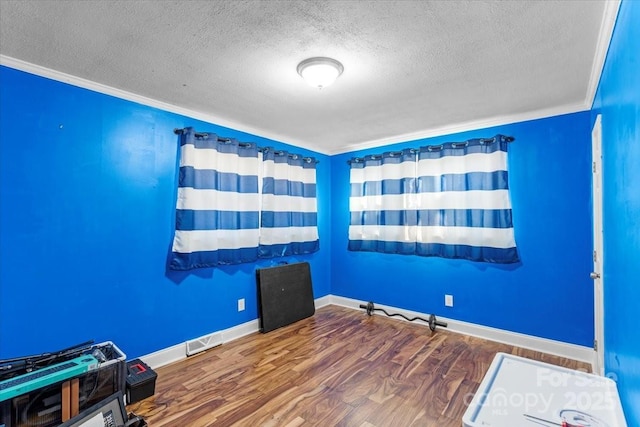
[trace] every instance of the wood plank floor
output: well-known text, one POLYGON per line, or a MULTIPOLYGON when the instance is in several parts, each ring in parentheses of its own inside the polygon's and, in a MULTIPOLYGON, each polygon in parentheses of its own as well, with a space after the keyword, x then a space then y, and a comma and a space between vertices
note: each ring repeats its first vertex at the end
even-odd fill
POLYGON ((128 410, 145 417, 150 427, 173 426, 282 426, 287 427, 302 426, 407 427, 414 426, 461 427, 461 419, 472 394, 478 387, 496 352, 510 353, 575 369, 591 369, 587 364, 438 329, 434 334, 425 326, 389 318, 381 315, 367 316, 364 312, 331 305, 318 309, 313 317, 265 334, 255 333, 176 363, 157 369, 158 377, 154 396, 128 406, 128 410))

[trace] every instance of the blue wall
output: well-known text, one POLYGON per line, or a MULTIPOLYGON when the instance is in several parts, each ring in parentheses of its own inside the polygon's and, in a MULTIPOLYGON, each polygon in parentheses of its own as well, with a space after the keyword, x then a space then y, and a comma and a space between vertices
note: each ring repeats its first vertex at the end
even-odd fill
POLYGON ((285 260, 311 262, 316 298, 330 293, 582 345, 590 346, 593 338, 593 300, 591 279, 590 129, 596 114, 602 113, 604 174, 605 284, 605 360, 607 373, 616 377, 629 426, 640 426, 640 330, 637 319, 640 293, 640 63, 640 2, 623 1, 591 113, 579 113, 364 150, 331 157, 79 88, 0 66, 0 358, 50 351, 90 339, 116 342, 131 359, 213 331, 228 328, 258 318, 254 274, 256 268, 273 265, 283 259, 186 273, 168 272, 165 267, 174 217, 178 140, 172 129, 188 126, 318 157, 318 194, 321 252, 285 260), (510 147, 510 181, 516 239, 522 261, 514 265, 494 265, 467 261, 347 251, 349 168, 346 162, 350 157, 409 147, 490 136, 500 133, 517 137, 510 147), (443 307, 444 293, 454 294, 455 308, 443 307), (245 297, 247 310, 236 312, 236 301, 245 297))
POLYGON ((593 290, 589 274, 591 270, 591 230, 590 113, 584 112, 405 143, 333 156, 331 193, 333 214, 332 271, 332 294, 373 302, 551 339, 588 346, 593 344, 593 290), (398 149, 482 137, 490 137, 498 133, 515 136, 516 140, 509 147, 509 174, 516 241, 521 259, 519 264, 502 265, 436 258, 347 251, 349 213, 349 166, 346 161, 352 157, 398 149), (454 308, 444 307, 444 294, 454 295, 454 308))
POLYGON ((287 259, 312 263, 315 298, 331 293, 581 345, 590 346, 593 338, 593 299, 591 279, 590 130, 595 114, 602 113, 604 170, 605 284, 606 372, 616 376, 629 425, 638 427, 640 418, 640 333, 636 319, 640 297, 640 119, 640 2, 623 1, 592 111, 393 145, 330 157, 0 66, 0 358, 49 351, 89 339, 115 342, 132 358, 217 330, 228 328, 257 318, 254 269, 283 261, 279 259, 250 265, 201 270, 190 274, 165 271, 174 217, 178 140, 172 129, 188 126, 318 157, 318 193, 321 251, 313 255, 287 259), (347 251, 349 168, 346 161, 353 156, 497 134, 516 136, 510 148, 509 168, 516 240, 522 261, 513 265, 494 265, 467 261, 347 251), (455 308, 443 307, 444 293, 454 294, 455 308), (236 312, 236 299, 246 298, 247 311, 236 312))
POLYGON ((261 138, 7 68, 1 66, 0 239, 0 358, 52 351, 90 339, 115 342, 131 359, 218 330, 228 328, 257 318, 255 269, 284 261, 310 261, 316 299, 330 292, 330 157, 261 138), (171 242, 174 217, 178 140, 172 129, 189 126, 231 137, 318 157, 318 197, 321 250, 313 255, 264 261, 257 264, 201 270, 193 274, 166 272, 166 261, 171 242), (237 313, 238 298, 246 298, 246 311, 237 313))
MULTIPOLYGON (((588 274, 591 268, 590 205, 590 113, 578 113, 330 157, 293 148, 307 155, 316 155, 321 161, 318 169, 321 252, 289 261, 311 260, 316 298, 328 293, 425 312, 494 327, 589 346, 593 338, 592 292, 588 274), (355 155, 499 133, 514 135, 518 140, 510 146, 510 176, 516 238, 522 262, 514 265, 496 265, 459 260, 349 252, 347 247, 349 170, 346 160, 355 155), (444 308, 443 294, 454 294, 455 308, 444 308)), ((208 269, 189 274, 166 272, 166 258, 171 242, 177 161, 177 140, 173 128, 192 126, 264 145, 292 147, 3 67, 2 72, 2 168, 0 357, 51 350, 90 338, 117 342, 129 356, 141 355, 208 333, 257 318, 254 272, 256 265, 208 269), (247 311, 236 312, 236 299, 247 299, 247 311)), ((271 265, 280 260, 258 263, 257 267, 271 265)))
POLYGON ((640 426, 640 322, 638 318, 640 306, 640 2, 622 1, 594 105, 593 116, 602 113, 603 173, 604 178, 603 191, 604 268, 605 366, 606 373, 617 378, 618 384, 629 427, 640 426))

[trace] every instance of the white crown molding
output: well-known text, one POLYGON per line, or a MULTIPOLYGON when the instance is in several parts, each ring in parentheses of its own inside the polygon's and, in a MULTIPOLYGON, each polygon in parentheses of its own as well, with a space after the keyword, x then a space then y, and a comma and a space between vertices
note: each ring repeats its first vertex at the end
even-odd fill
POLYGON ((373 140, 366 142, 349 145, 338 150, 332 151, 328 154, 334 155, 367 149, 380 147, 392 144, 401 143, 428 138, 448 135, 462 132, 478 130, 486 128, 539 119, 590 110, 590 105, 580 102, 522 113, 498 116, 486 119, 459 123, 442 127, 427 129, 415 132, 373 140))
POLYGON ((589 110, 592 103, 576 103, 518 114, 498 116, 486 119, 466 122, 378 139, 349 145, 333 152, 302 141, 292 139, 286 136, 257 129, 242 123, 228 120, 153 99, 82 78, 34 64, 4 55, 0 55, 0 64, 12 68, 32 74, 115 97, 210 123, 284 143, 326 155, 333 155, 410 141, 514 123, 589 110))
POLYGON ((603 15, 600 28, 589 81, 585 100, 585 104, 592 107, 600 80, 615 25, 620 7, 620 0, 609 0, 605 2, 603 15))
MULTIPOLYGON (((509 331, 451 319, 438 316, 438 320, 448 323, 447 331, 463 334, 545 353, 589 363, 593 367, 595 353, 592 348, 509 331)), ((362 310, 358 305, 367 303, 353 299, 331 295, 331 304, 349 308, 362 310)), ((376 308, 382 308, 390 312, 402 314, 410 318, 417 317, 427 318, 429 314, 407 310, 375 303, 376 308)), ((397 316, 391 319, 406 321, 397 316)))
POLYGON ((0 64, 12 68, 32 74, 115 97, 180 115, 239 131, 313 151, 320 154, 329 155, 326 151, 310 145, 304 141, 294 140, 284 135, 264 131, 245 124, 174 105, 96 82, 55 70, 4 55, 0 55, 0 64))

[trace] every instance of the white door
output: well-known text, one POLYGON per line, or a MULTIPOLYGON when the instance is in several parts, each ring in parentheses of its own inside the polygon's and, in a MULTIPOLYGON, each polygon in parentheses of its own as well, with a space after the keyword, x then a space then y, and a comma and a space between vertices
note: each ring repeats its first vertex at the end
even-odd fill
POLYGON ((594 346, 596 354, 595 369, 595 373, 604 375, 604 337, 603 270, 603 235, 602 212, 602 162, 601 139, 601 116, 597 115, 595 123, 592 132, 592 158, 593 162, 592 167, 593 217, 593 272, 590 274, 594 284, 594 326, 595 333, 594 342, 594 346))

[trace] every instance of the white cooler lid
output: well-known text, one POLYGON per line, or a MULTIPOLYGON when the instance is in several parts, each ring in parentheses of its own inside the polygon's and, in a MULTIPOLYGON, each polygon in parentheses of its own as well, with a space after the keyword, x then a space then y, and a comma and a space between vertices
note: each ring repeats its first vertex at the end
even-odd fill
POLYGON ((512 427, 561 426, 563 421, 567 421, 569 426, 609 427, 626 427, 626 425, 615 382, 608 378, 499 352, 494 359, 478 389, 463 416, 463 427, 512 427))

